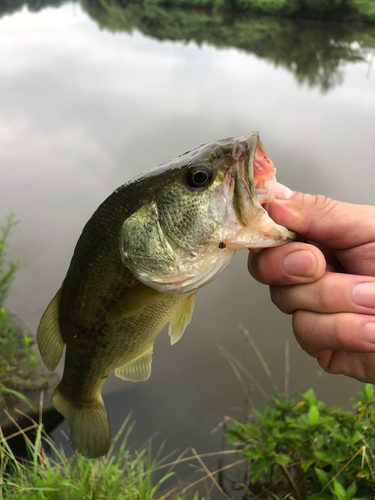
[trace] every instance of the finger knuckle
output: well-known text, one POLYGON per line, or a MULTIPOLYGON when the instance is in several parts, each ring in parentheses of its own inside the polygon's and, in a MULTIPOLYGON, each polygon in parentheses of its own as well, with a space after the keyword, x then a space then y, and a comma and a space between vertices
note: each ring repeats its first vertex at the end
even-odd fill
POLYGON ((330 280, 324 277, 317 282, 316 292, 317 296, 316 298, 317 304, 325 309, 329 308, 329 305, 332 299, 335 290, 332 289, 332 284, 330 280))
POLYGON ((337 208, 339 202, 336 200, 334 200, 323 195, 315 195, 314 197, 313 204, 313 208, 322 211, 324 211, 325 214, 329 213, 337 208))
POLYGON ((327 197, 323 195, 317 195, 303 194, 302 199, 302 205, 310 208, 306 213, 306 218, 308 219, 312 210, 317 217, 319 214, 323 214, 328 217, 332 212, 336 211, 338 207, 340 202, 327 197))

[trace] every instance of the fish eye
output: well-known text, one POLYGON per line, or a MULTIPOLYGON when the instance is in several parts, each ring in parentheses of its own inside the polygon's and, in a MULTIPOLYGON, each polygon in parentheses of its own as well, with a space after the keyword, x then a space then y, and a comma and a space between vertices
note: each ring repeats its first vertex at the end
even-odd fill
POLYGON ((187 176, 187 180, 188 184, 192 187, 200 188, 205 187, 210 183, 212 176, 212 169, 205 164, 197 164, 190 167, 187 176))

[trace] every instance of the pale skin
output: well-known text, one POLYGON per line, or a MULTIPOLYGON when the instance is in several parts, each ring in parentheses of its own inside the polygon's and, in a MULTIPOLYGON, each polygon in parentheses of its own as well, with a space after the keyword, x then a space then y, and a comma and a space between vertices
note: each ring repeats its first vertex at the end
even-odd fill
POLYGON ((262 283, 270 285, 271 299, 282 312, 293 315, 293 328, 296 338, 303 350, 316 359, 324 371, 333 374, 343 374, 361 381, 375 384, 375 207, 345 203, 324 197, 294 192, 273 181, 265 181, 264 188, 276 194, 276 200, 269 205, 269 214, 277 223, 297 232, 301 241, 296 241, 284 246, 265 249, 258 253, 249 253, 249 270, 253 277, 262 283))

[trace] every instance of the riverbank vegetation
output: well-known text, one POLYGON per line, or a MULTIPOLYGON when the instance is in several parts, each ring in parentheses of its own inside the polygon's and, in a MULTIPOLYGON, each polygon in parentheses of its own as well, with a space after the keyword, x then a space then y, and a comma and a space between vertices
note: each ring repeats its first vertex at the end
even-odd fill
POLYGON ((0 396, 7 398, 12 397, 12 391, 16 391, 39 389, 45 386, 45 380, 40 371, 39 364, 35 351, 31 346, 33 339, 24 331, 19 329, 14 326, 14 320, 8 310, 4 307, 4 303, 22 261, 10 251, 8 243, 9 236, 11 231, 17 223, 14 218, 14 214, 10 213, 7 217, 5 224, 0 227, 0 351, 1 355, 0 360, 0 396))
MULTIPOLYGON (((166 481, 177 477, 173 471, 173 463, 169 465, 165 464, 169 457, 161 458, 162 448, 153 458, 150 445, 137 452, 130 453, 126 446, 131 427, 129 427, 117 455, 112 455, 111 451, 103 459, 87 459, 77 454, 68 460, 62 451, 58 450, 43 430, 43 426, 34 422, 36 433, 34 443, 26 437, 29 456, 27 460, 18 460, 6 440, 0 435, 0 497, 4 500, 95 500, 101 499, 114 500, 150 500, 154 498, 180 500, 186 496, 176 491, 182 489, 177 486, 160 493, 166 481), (155 472, 161 469, 167 471, 155 480, 155 472)), ((126 426, 126 421, 113 444, 114 445, 126 426)), ((193 500, 200 500, 200 495, 196 494, 193 500)))
POLYGON ((247 498, 268 499, 275 495, 282 498, 291 495, 299 500, 330 500, 373 499, 375 492, 375 427, 375 414, 373 392, 373 387, 369 384, 364 386, 358 396, 354 398, 354 412, 346 411, 336 407, 329 407, 317 399, 312 389, 296 397, 286 399, 275 396, 261 411, 254 409, 248 422, 228 421, 228 429, 225 433, 230 443, 236 443, 239 455, 249 460, 244 480, 236 489, 242 488, 247 498))
POLYGON ((0 227, 1 236, 0 237, 0 308, 3 307, 5 299, 8 296, 9 290, 16 276, 16 274, 21 262, 19 258, 15 257, 10 251, 8 244, 9 235, 13 227, 17 225, 19 221, 15 221, 15 216, 11 211, 7 217, 4 225, 0 227))
POLYGON ((2 307, 0 310, 0 350, 1 354, 0 363, 0 395, 10 395, 12 391, 33 390, 42 388, 45 384, 44 378, 40 372, 38 359, 34 350, 31 345, 35 341, 24 331, 19 331, 14 327, 10 313, 6 308, 2 307))
POLYGON ((375 404, 373 385, 366 384, 355 397, 351 398, 353 409, 348 411, 333 405, 328 405, 318 400, 312 388, 305 392, 289 397, 290 366, 289 361, 289 345, 286 341, 284 389, 280 389, 273 378, 270 369, 247 329, 240 325, 240 329, 262 366, 273 388, 274 394, 271 398, 242 363, 220 346, 221 353, 231 366, 244 391, 251 409, 249 416, 242 423, 228 416, 223 423, 224 433, 229 444, 235 445, 238 455, 247 464, 241 473, 227 477, 221 476, 220 484, 224 491, 241 491, 243 500, 284 500, 288 498, 296 500, 373 500, 375 496, 375 404), (268 401, 261 410, 255 407, 252 396, 247 387, 248 383, 257 388, 268 401))
POLYGON ((211 456, 218 455, 218 469, 209 471, 203 460, 194 450, 191 456, 168 461, 170 456, 162 457, 162 448, 153 458, 150 444, 140 451, 130 452, 127 446, 127 440, 132 428, 124 422, 107 456, 100 459, 87 459, 77 454, 69 459, 55 445, 37 422, 33 422, 36 432, 34 442, 25 436, 29 453, 28 459, 17 460, 6 440, 0 434, 0 498, 7 500, 90 500, 98 499, 125 500, 209 499, 212 488, 216 488, 224 499, 240 498, 248 500, 282 500, 288 498, 298 500, 373 500, 375 492, 375 411, 372 385, 365 385, 354 399, 354 412, 328 406, 316 398, 312 389, 292 398, 275 397, 261 410, 253 410, 248 420, 244 424, 227 417, 225 435, 229 443, 236 445, 236 458, 224 467, 222 458, 232 451, 207 454, 211 456), (181 462, 199 463, 198 480, 188 484, 182 484, 174 470, 181 462), (197 493, 193 494, 198 484, 207 483, 207 495, 203 497, 197 493), (127 426, 127 431, 118 452, 114 455, 112 450, 127 426), (243 479, 233 481, 242 466, 243 479))

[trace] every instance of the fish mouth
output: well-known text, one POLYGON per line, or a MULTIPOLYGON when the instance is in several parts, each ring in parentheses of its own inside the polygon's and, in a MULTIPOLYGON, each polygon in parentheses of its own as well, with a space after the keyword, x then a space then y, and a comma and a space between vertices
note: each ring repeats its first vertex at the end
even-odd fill
POLYGON ((250 248, 260 248, 281 245, 295 239, 297 234, 277 224, 270 217, 268 213, 268 206, 275 198, 274 194, 264 189, 263 183, 267 180, 276 180, 276 169, 267 154, 260 140, 259 133, 255 132, 239 138, 233 144, 233 162, 230 173, 233 198, 233 205, 235 216, 240 228, 236 237, 232 241, 228 241, 230 248, 240 249, 245 247, 250 248))
POLYGON ((255 132, 253 133, 239 138, 235 143, 233 151, 233 156, 237 163, 237 168, 243 180, 250 190, 253 185, 256 188, 261 181, 270 180, 276 181, 276 170, 271 160, 268 156, 260 140, 259 132, 255 132))

